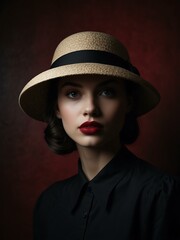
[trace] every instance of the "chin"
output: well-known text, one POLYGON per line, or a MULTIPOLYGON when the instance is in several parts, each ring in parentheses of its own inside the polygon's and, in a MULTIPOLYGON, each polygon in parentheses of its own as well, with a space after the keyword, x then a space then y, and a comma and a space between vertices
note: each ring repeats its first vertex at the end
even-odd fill
POLYGON ((82 147, 89 148, 97 148, 101 147, 101 148, 103 147, 104 149, 110 144, 101 140, 103 139, 86 139, 85 141, 85 139, 82 141, 78 141, 77 144, 78 145, 82 147))
POLYGON ((84 147, 96 147, 100 145, 102 145, 102 139, 101 139, 98 137, 92 136, 94 137, 90 136, 86 136, 84 137, 82 138, 84 139, 74 139, 74 140, 77 144, 78 145, 84 147))

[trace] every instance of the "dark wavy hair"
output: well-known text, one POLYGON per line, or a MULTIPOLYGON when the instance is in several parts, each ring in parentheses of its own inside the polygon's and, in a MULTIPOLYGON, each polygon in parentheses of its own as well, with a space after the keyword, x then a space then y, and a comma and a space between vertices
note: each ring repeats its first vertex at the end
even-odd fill
MULTIPOLYGON (((57 79, 52 81, 50 86, 49 89, 47 109, 46 111, 45 120, 47 122, 47 126, 44 132, 44 136, 47 143, 51 150, 57 154, 61 154, 61 155, 73 152, 77 149, 76 146, 75 142, 67 135, 64 129, 62 122, 62 120, 56 117, 58 88, 58 81, 57 79)), ((131 144, 136 141, 139 135, 139 127, 137 119, 137 117, 131 112, 126 115, 126 119, 125 120, 124 125, 120 133, 120 142, 123 144, 131 144)), ((131 96, 133 95, 134 88, 134 84, 129 81, 125 81, 126 91, 127 89, 127 94, 131 96)))

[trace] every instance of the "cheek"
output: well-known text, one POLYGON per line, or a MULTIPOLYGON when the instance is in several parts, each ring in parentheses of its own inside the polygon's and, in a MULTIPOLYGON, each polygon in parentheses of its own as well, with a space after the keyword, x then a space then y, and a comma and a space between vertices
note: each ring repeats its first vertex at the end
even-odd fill
POLYGON ((120 132, 124 124, 125 118, 127 112, 127 108, 125 103, 113 103, 115 104, 107 105, 106 104, 106 108, 103 110, 105 111, 104 114, 106 115, 106 119, 107 123, 111 129, 116 129, 117 132, 120 132))
POLYGON ((70 128, 72 124, 76 123, 76 122, 78 118, 80 109, 79 110, 79 105, 71 102, 72 103, 70 103, 66 101, 59 101, 58 105, 59 113, 60 117, 62 120, 64 127, 66 126, 70 128))
POLYGON ((60 116, 64 122, 64 119, 66 121, 70 121, 68 120, 72 119, 73 113, 74 115, 73 108, 70 107, 65 105, 59 105, 59 112, 60 116))
POLYGON ((109 118, 120 118, 124 116, 127 112, 127 110, 126 103, 124 102, 121 103, 117 102, 113 102, 109 104, 105 104, 104 107, 104 114, 108 117, 109 115, 109 118))
POLYGON ((65 105, 61 106, 62 105, 58 105, 59 109, 60 118, 61 118, 63 126, 65 130, 68 135, 71 133, 72 129, 71 130, 73 120, 75 117, 73 113, 72 108, 70 108, 65 105))

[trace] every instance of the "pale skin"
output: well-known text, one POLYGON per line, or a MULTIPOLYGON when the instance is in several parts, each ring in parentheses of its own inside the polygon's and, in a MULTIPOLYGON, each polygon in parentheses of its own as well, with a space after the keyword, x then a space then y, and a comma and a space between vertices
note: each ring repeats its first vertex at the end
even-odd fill
POLYGON ((132 103, 131 98, 127 94, 123 80, 117 79, 103 79, 95 77, 87 76, 83 79, 77 79, 60 80, 58 90, 57 112, 56 113, 57 117, 61 119, 66 132, 69 136, 76 144, 82 164, 82 168, 86 176, 89 180, 93 179, 105 166, 119 150, 121 146, 119 134, 123 126, 126 114, 130 111, 132 103), (82 133, 79 128, 83 122, 95 121, 99 123, 103 126, 101 131, 91 135, 82 133))

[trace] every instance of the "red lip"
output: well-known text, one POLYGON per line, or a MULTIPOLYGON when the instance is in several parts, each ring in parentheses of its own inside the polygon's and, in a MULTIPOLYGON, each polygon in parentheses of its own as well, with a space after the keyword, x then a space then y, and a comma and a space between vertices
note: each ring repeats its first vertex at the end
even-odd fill
POLYGON ((86 122, 85 122, 78 128, 91 127, 97 127, 102 128, 102 124, 99 123, 95 121, 90 121, 92 122, 88 121, 86 122))
POLYGON ((85 122, 79 127, 79 128, 82 133, 88 135, 92 135, 97 133, 102 129, 103 125, 97 122, 93 121, 89 122, 89 121, 85 122))

